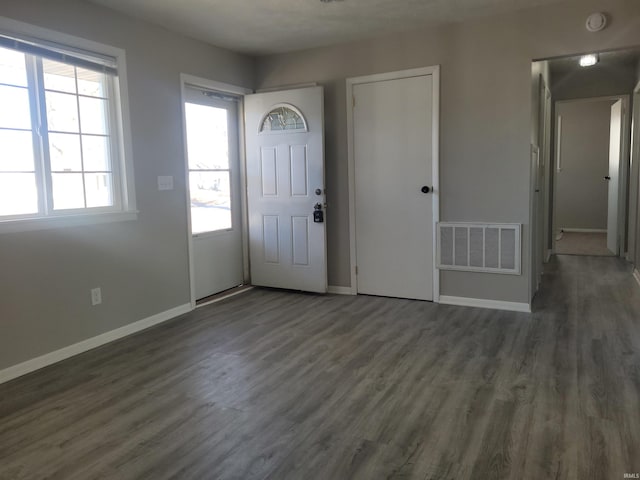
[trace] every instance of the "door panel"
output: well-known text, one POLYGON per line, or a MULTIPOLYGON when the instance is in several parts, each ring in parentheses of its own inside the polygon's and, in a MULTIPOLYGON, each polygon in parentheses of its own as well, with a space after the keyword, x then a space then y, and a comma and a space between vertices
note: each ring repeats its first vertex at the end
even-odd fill
POLYGON ((301 196, 306 197, 308 193, 307 156, 306 153, 307 151, 306 146, 294 145, 291 148, 291 170, 290 174, 291 182, 291 196, 301 196))
POLYGON ((193 238, 194 274, 196 299, 201 299, 239 285, 243 284, 242 271, 242 255, 241 246, 234 233, 225 233, 210 237, 199 236, 193 238))
POLYGON ((612 105, 611 110, 610 140, 609 161, 608 199, 607 232, 607 248, 617 255, 618 253, 618 199, 619 177, 619 170, 621 150, 622 116, 622 100, 619 100, 612 105))
POLYGON ((293 241, 292 250, 293 254, 292 259, 294 265, 309 265, 309 220, 308 216, 295 216, 291 218, 292 222, 292 237, 293 241))
POLYGON ((326 268, 326 240, 325 223, 316 223, 313 216, 316 204, 324 212, 324 160, 323 91, 320 86, 293 90, 250 95, 245 98, 246 139, 247 147, 247 181, 249 220, 249 237, 252 284, 273 287, 318 292, 327 292, 326 268))
POLYGON ((432 110, 433 80, 431 75, 354 85, 353 129, 354 135, 357 275, 358 293, 428 300, 433 300, 433 193, 421 193, 421 186, 432 186, 432 110))
POLYGON ((238 103, 225 95, 226 100, 216 97, 216 93, 188 86, 185 90, 185 124, 189 174, 188 181, 191 203, 191 228, 194 262, 195 298, 200 299, 239 285, 243 283, 243 263, 238 148, 239 144, 238 127, 238 103))
POLYGON ((262 192, 263 197, 272 196, 277 197, 278 193, 277 176, 277 169, 276 164, 277 162, 276 147, 261 148, 261 166, 262 170, 261 174, 262 192))

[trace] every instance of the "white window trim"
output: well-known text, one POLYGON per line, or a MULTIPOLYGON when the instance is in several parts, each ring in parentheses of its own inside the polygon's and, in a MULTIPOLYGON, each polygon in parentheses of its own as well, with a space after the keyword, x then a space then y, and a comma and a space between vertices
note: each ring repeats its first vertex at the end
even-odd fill
POLYGON ((0 32, 13 35, 34 38, 100 54, 115 58, 117 63, 118 75, 113 83, 116 96, 119 100, 114 105, 116 109, 116 134, 119 139, 117 165, 120 176, 120 210, 83 212, 69 215, 12 218, 0 219, 0 233, 13 233, 28 231, 133 220, 137 219, 136 199, 134 185, 133 155, 127 79, 126 58, 125 50, 111 46, 0 16, 0 32))
POLYGON ((119 212, 110 212, 46 217, 32 218, 16 220, 9 220, 0 222, 0 233, 14 233, 61 228, 88 225, 111 223, 125 221, 136 220, 138 211, 121 211, 119 212))

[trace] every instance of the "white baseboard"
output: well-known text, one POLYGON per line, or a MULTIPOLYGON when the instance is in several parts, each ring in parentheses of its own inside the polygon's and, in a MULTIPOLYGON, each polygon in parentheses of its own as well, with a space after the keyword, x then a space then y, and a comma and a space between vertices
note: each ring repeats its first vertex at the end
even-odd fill
POLYGON ((475 307, 520 312, 531 313, 531 306, 527 303, 523 303, 503 301, 473 298, 442 295, 440 297, 439 303, 443 304, 461 306, 475 307))
POLYGON ((574 228, 562 228, 563 233, 564 232, 575 233, 607 233, 607 229, 596 229, 574 228))
POLYGON ((640 287, 640 273, 637 268, 636 270, 635 267, 633 271, 633 276, 637 282, 640 287))
POLYGON ((192 310, 191 304, 185 304, 174 308, 99 335, 68 346, 10 367, 0 371, 0 384, 4 383, 37 370, 98 347, 167 321, 192 310))
POLYGON ((355 295, 352 291, 351 287, 337 286, 330 286, 332 285, 328 286, 328 293, 332 294, 347 295, 355 295))

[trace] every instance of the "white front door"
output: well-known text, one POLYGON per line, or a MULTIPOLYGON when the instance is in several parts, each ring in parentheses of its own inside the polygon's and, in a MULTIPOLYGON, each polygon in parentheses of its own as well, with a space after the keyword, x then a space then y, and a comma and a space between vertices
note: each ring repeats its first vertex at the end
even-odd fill
POLYGON ((327 292, 325 212, 323 96, 322 86, 257 94, 245 96, 246 159, 251 283, 255 285, 316 292, 327 292))
POLYGON ((184 107, 188 165, 188 184, 190 196, 191 222, 194 267, 195 298, 200 299, 239 285, 243 283, 243 269, 240 179, 238 152, 239 145, 238 126, 238 102, 232 97, 188 86, 185 89, 185 103, 184 107))
POLYGON ((607 177, 608 183, 608 205, 607 228, 607 247, 612 253, 618 254, 618 199, 619 177, 619 170, 621 150, 622 118, 622 100, 618 100, 611 106, 610 142, 609 157, 609 173, 607 177))
POLYGON ((427 300, 433 300, 433 195, 432 190, 433 132, 433 74, 414 77, 355 84, 353 88, 353 139, 355 167, 355 204, 357 293, 427 300))

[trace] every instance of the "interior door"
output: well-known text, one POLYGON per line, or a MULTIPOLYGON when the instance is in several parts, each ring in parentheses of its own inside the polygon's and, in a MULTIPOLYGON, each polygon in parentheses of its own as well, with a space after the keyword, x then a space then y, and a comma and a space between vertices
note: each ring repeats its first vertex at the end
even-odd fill
POLYGON ((255 285, 316 292, 327 292, 325 208, 323 87, 311 87, 291 90, 247 95, 245 99, 247 186, 249 221, 249 239, 251 282, 255 285))
POLYGON ((617 100, 611 107, 610 141, 609 156, 609 175, 605 177, 608 181, 608 205, 607 228, 607 248, 617 255, 619 251, 618 248, 618 204, 619 172, 621 149, 622 127, 622 100, 617 100))
POLYGON ((420 76, 358 84, 354 85, 353 129, 355 170, 355 205, 357 280, 357 293, 427 300, 433 300, 433 237, 432 140, 433 76, 420 76))
POLYGON ((191 214, 191 228, 194 262, 195 298, 201 299, 243 283, 242 224, 241 220, 238 121, 238 104, 236 98, 188 86, 185 90, 185 125, 189 174, 188 179, 191 214))

